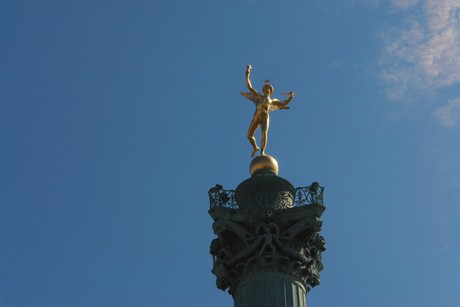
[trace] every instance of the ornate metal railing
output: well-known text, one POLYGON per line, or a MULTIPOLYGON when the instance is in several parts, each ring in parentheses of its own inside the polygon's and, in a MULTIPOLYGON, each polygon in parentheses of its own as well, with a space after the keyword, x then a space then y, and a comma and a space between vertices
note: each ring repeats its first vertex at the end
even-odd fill
MULTIPOLYGON (((261 202, 271 199, 271 201, 281 204, 280 208, 299 207, 314 204, 319 205, 323 205, 323 195, 324 187, 319 186, 319 185, 316 181, 309 186, 296 188, 292 190, 284 191, 280 191, 274 194, 275 196, 264 193, 257 193, 249 195, 239 195, 240 200, 244 199, 244 203, 250 202, 254 203, 254 206, 259 207, 261 202)), ((239 207, 234 190, 224 190, 221 185, 217 184, 216 186, 210 189, 208 193, 210 201, 210 208, 220 207, 234 209, 239 209, 239 207)))
POLYGON ((235 195, 235 191, 233 190, 224 190, 222 186, 218 184, 216 184, 216 186, 210 189, 208 192, 209 197, 210 201, 210 208, 221 207, 233 209, 238 209, 238 205, 236 201, 235 195))

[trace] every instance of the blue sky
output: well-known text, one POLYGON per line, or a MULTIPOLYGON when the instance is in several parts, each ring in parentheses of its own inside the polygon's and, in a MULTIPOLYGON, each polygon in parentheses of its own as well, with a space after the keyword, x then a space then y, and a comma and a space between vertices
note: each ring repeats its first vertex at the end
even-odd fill
POLYGON ((213 238, 207 190, 218 183, 231 190, 248 177, 251 148, 245 136, 255 107, 238 93, 245 90, 244 75, 246 64, 253 64, 252 83, 259 90, 268 77, 276 89, 274 96, 282 99, 285 90, 297 93, 288 111, 272 112, 267 151, 280 163, 280 175, 299 187, 318 181, 326 188, 323 232, 328 249, 323 256, 322 284, 308 293, 308 305, 318 307, 457 306, 460 299, 460 160, 460 2, 455 0, 285 1, 39 1, 1 0, 0 9, 0 306, 210 306, 232 306, 232 297, 216 288, 208 245, 213 238))

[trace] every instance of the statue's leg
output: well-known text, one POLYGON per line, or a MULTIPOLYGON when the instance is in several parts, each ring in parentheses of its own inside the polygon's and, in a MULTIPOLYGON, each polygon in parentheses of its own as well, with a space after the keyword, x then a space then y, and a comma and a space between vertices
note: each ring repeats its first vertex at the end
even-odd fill
POLYGON ((265 151, 268 139, 268 134, 269 120, 267 117, 267 120, 262 124, 261 125, 262 134, 261 145, 262 149, 261 150, 261 155, 265 155, 265 151))
POLYGON ((259 254, 257 255, 260 257, 264 251, 267 246, 267 243, 265 242, 261 249, 259 254))
POLYGON ((275 255, 276 251, 275 247, 272 243, 270 246, 272 250, 272 255, 275 255))
POLYGON ((249 127, 247 137, 249 141, 253 148, 253 153, 252 151, 251 157, 254 157, 259 148, 257 145, 256 140, 254 136, 256 130, 258 126, 258 122, 253 119, 249 127))

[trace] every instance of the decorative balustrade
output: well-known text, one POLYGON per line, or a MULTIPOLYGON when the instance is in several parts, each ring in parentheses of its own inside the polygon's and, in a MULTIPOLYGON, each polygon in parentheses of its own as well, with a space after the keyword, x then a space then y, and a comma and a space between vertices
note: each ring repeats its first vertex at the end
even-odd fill
MULTIPOLYGON (((240 202, 248 203, 253 203, 255 207, 260 207, 263 202, 269 202, 278 204, 278 208, 300 207, 314 204, 323 206, 323 195, 324 187, 319 186, 319 185, 316 181, 309 186, 296 188, 292 190, 276 192, 275 194, 263 193, 243 194, 239 193, 238 197, 240 202)), ((224 190, 221 185, 217 184, 216 186, 210 189, 208 193, 210 200, 210 207, 213 208, 220 207, 232 209, 237 209, 241 208, 238 204, 236 194, 234 190, 224 190)))

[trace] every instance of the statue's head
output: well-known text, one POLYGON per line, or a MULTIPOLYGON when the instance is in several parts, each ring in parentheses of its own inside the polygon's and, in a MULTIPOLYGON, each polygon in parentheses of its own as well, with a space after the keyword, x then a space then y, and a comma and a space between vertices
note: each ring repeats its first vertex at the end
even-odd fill
POLYGON ((270 95, 274 93, 274 88, 271 84, 267 83, 263 86, 262 91, 264 95, 270 95))

